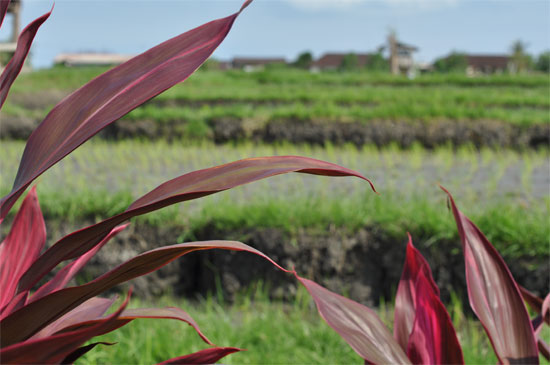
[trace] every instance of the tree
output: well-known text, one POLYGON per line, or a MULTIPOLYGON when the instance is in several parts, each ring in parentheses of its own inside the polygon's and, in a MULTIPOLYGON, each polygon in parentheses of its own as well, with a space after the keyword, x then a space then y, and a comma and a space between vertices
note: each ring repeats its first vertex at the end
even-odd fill
POLYGON ((538 58, 535 66, 536 70, 544 72, 550 72, 550 50, 540 54, 538 58))
POLYGON ((383 56, 382 51, 380 48, 376 53, 373 54, 368 57, 366 65, 365 65, 367 70, 374 71, 389 71, 389 61, 383 56))
POLYGON ((308 51, 304 52, 302 52, 292 64, 293 66, 298 68, 307 69, 310 67, 313 60, 312 53, 308 51))
POLYGON ((348 71, 357 70, 358 68, 358 58, 356 54, 354 53, 349 53, 344 56, 344 57, 339 67, 340 71, 348 71))
POLYGON ((517 41, 513 42, 511 48, 511 57, 512 71, 518 73, 522 73, 532 68, 533 62, 531 56, 526 53, 527 44, 518 39, 517 41))
POLYGON ((453 51, 446 57, 438 59, 434 63, 434 69, 439 72, 447 73, 454 72, 465 72, 467 65, 467 59, 465 54, 461 52, 453 51))

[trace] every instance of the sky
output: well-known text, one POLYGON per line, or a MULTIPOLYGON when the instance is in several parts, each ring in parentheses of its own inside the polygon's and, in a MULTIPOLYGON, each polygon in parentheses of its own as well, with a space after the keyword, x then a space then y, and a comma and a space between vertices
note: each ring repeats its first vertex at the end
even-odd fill
MULTIPOLYGON (((550 0, 292 0, 255 0, 240 16, 229 35, 213 55, 219 59, 230 59, 236 56, 283 57, 293 61, 301 51, 311 51, 316 58, 327 52, 372 52, 385 43, 388 32, 394 29, 399 40, 420 48, 414 58, 420 62, 430 62, 455 50, 474 54, 504 54, 509 52, 512 42, 519 39, 526 43, 528 52, 536 55, 550 48, 550 0)), ((31 60, 34 67, 49 67, 57 54, 89 51, 128 54, 140 53, 161 42, 211 20, 225 16, 237 11, 243 1, 223 0, 56 0, 52 15, 40 30, 32 48, 31 60)), ((25 25, 51 8, 53 1, 37 0, 23 0, 22 23, 25 25)), ((11 20, 9 16, 0 30, 0 39, 7 39, 11 30, 11 20)))

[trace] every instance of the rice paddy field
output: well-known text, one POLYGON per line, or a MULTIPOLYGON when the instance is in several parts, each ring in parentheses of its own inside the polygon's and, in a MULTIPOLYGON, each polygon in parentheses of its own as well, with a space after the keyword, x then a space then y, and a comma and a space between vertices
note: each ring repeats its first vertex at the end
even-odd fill
MULTIPOLYGON (((430 233, 439 238, 456 236, 453 222, 447 210, 445 194, 437 187, 439 183, 451 191, 466 214, 476 218, 481 227, 503 253, 517 256, 547 254, 550 228, 547 222, 550 206, 550 164, 547 150, 512 151, 478 150, 465 147, 455 150, 444 147, 429 151, 420 147, 404 150, 391 146, 381 149, 371 147, 358 148, 352 145, 341 147, 326 146, 266 145, 248 144, 216 146, 210 143, 199 144, 133 141, 129 140, 115 143, 98 140, 89 142, 43 175, 38 184, 38 192, 44 214, 50 219, 70 221, 99 220, 124 210, 131 202, 163 182, 188 172, 252 156, 287 155, 302 155, 334 162, 359 171, 372 180, 381 195, 374 194, 363 180, 349 178, 331 178, 295 174, 279 176, 194 201, 166 208, 137 219, 145 223, 155 225, 180 224, 192 231, 212 222, 228 230, 240 227, 278 227, 290 231, 305 227, 322 229, 332 224, 352 231, 367 225, 378 225, 399 237, 407 232, 430 233)), ((25 143, 18 141, 3 141, 2 180, 0 190, 5 195, 9 190, 25 143)))
MULTIPOLYGON (((187 132, 193 137, 208 137, 214 121, 223 118, 246 119, 245 129, 259 129, 271 120, 314 121, 325 121, 337 123, 355 122, 366 124, 376 120, 387 120, 420 121, 427 123, 443 120, 465 120, 470 121, 489 120, 503 122, 522 127, 549 123, 550 91, 548 75, 497 75, 488 77, 468 78, 462 75, 423 75, 413 80, 381 74, 361 73, 313 73, 290 69, 271 69, 259 72, 247 73, 240 71, 199 71, 183 84, 169 90, 127 116, 127 120, 152 120, 158 123, 177 121, 187 126, 187 132)), ((3 111, 4 117, 15 116, 39 118, 63 95, 75 89, 105 69, 74 69, 54 68, 27 75, 22 75, 15 85, 12 93, 3 111)))
MULTIPOLYGON (((336 228, 351 233, 364 229, 380 231, 401 242, 409 231, 415 237, 427 238, 426 247, 436 247, 440 242, 459 239, 440 184, 452 192, 460 209, 478 225, 506 259, 539 262, 550 259, 550 155, 547 132, 550 121, 550 80, 548 75, 497 75, 470 79, 462 75, 423 75, 413 80, 369 73, 312 73, 286 69, 270 69, 258 72, 200 70, 185 83, 167 91, 114 124, 127 126, 124 132, 92 139, 37 180, 39 201, 47 221, 83 226, 123 211, 134 200, 165 181, 191 171, 249 157, 276 155, 300 155, 330 161, 356 170, 371 179, 380 195, 375 194, 364 181, 352 178, 331 178, 298 174, 283 175, 167 208, 132 220, 132 224, 159 228, 176 225, 182 233, 167 244, 190 240, 205 226, 228 232, 246 227, 275 228, 295 237, 300 230, 323 232, 336 228), (357 141, 344 139, 333 140, 308 128, 316 125, 361 128, 369 126, 412 126, 399 131, 400 137, 374 138, 357 141), (312 143, 262 135, 277 122, 284 126, 304 125, 312 143), (455 136, 433 144, 416 137, 434 130, 441 134, 450 133, 455 136), (238 125, 238 133, 229 132, 220 144, 219 134, 238 125), (525 132, 526 142, 509 142, 525 132), (406 136, 413 129, 415 137, 406 136)), ((317 315, 311 299, 299 288, 293 302, 269 301, 268 283, 246 289, 230 304, 216 291, 198 301, 165 296, 152 302, 136 299, 131 306, 176 305, 188 310, 216 345, 241 347, 250 350, 225 358, 223 363, 358 363, 362 361, 317 315)), ((6 128, 24 129, 39 122, 58 100, 105 69, 73 69, 55 68, 22 75, 16 82, 0 117, 1 174, 0 193, 3 197, 10 190, 24 146, 25 130, 15 138, 6 128)), ((86 355, 81 363, 152 363, 206 347, 188 326, 168 321, 142 320, 100 339, 120 344, 98 348, 86 355)), ((471 313, 462 311, 465 299, 453 294, 448 306, 469 364, 492 363, 496 361, 484 332, 471 313)), ((378 311, 390 328, 394 309, 381 298, 378 311)), ((63 232, 48 232, 53 243, 63 232)))

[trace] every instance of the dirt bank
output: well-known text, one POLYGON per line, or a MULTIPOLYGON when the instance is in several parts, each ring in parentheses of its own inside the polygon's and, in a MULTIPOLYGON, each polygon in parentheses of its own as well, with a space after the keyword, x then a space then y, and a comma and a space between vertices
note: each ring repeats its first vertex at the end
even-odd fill
MULTIPOLYGON (((284 267, 295 268, 302 275, 315 280, 334 291, 347 293, 353 299, 369 304, 377 303, 381 297, 393 298, 400 277, 406 246, 406 237, 395 238, 375 227, 365 227, 354 233, 330 226, 324 231, 303 230, 293 235, 271 228, 243 229, 229 232, 217 230, 212 224, 196 232, 185 232, 187 236, 199 240, 226 239, 239 240, 262 251, 284 267)), ((158 296, 164 293, 172 293, 179 296, 194 297, 217 291, 217 282, 221 283, 225 299, 230 301, 237 292, 260 280, 268 283, 271 296, 275 298, 291 299, 296 291, 296 281, 291 275, 278 271, 268 262, 252 254, 217 250, 192 253, 147 276, 134 280, 135 294, 142 297, 158 296)), ((163 245, 177 243, 184 232, 181 227, 156 227, 131 225, 98 253, 79 277, 80 282, 92 279, 143 251, 163 245)), ((441 289, 443 298, 448 299, 451 291, 465 294, 464 268, 459 242, 432 239, 413 234, 414 242, 430 263, 436 280, 441 289)), ((547 257, 526 257, 513 259, 504 257, 518 282, 541 295, 548 291, 550 264, 547 257)), ((82 226, 70 227, 64 224, 49 222, 48 227, 50 241, 82 226)))
MULTIPOLYGON (((326 120, 309 120, 275 119, 266 122, 243 120, 232 118, 218 118, 203 122, 195 122, 190 124, 183 120, 160 122, 152 120, 121 120, 109 126, 98 135, 102 138, 115 140, 131 138, 164 139, 170 140, 186 138, 211 140, 217 143, 223 143, 247 140, 269 143, 284 142, 324 145, 328 142, 336 145, 350 143, 360 146, 367 144, 382 146, 395 143, 402 147, 409 147, 414 143, 418 143, 428 148, 449 144, 456 146, 470 144, 480 147, 538 148, 550 145, 550 124, 540 124, 527 127, 518 126, 505 122, 490 120, 438 120, 429 122, 397 120, 379 120, 348 122, 342 122, 326 120)), ((7 139, 26 139, 39 122, 28 117, 1 115, 0 138, 7 139)))

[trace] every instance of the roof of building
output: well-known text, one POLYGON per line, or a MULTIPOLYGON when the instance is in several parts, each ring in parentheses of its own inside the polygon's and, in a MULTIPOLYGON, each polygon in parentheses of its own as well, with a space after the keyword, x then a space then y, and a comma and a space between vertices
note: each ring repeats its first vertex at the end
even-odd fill
POLYGON ((272 58, 268 58, 240 57, 237 57, 233 58, 232 63, 235 66, 242 66, 246 65, 255 66, 259 66, 277 63, 286 63, 285 59, 280 57, 272 58))
POLYGON ((397 42, 397 48, 402 50, 406 50, 411 52, 415 52, 419 50, 418 49, 416 46, 409 45, 401 42, 397 42))
POLYGON ((510 58, 509 56, 505 55, 477 55, 467 54, 466 59, 469 66, 476 68, 487 67, 500 68, 504 69, 507 68, 510 58))
POLYGON ((58 54, 54 59, 54 63, 59 64, 64 64, 70 66, 98 65, 115 65, 123 63, 127 61, 133 57, 132 55, 125 55, 105 53, 77 53, 73 54, 65 53, 63 54, 58 54))

